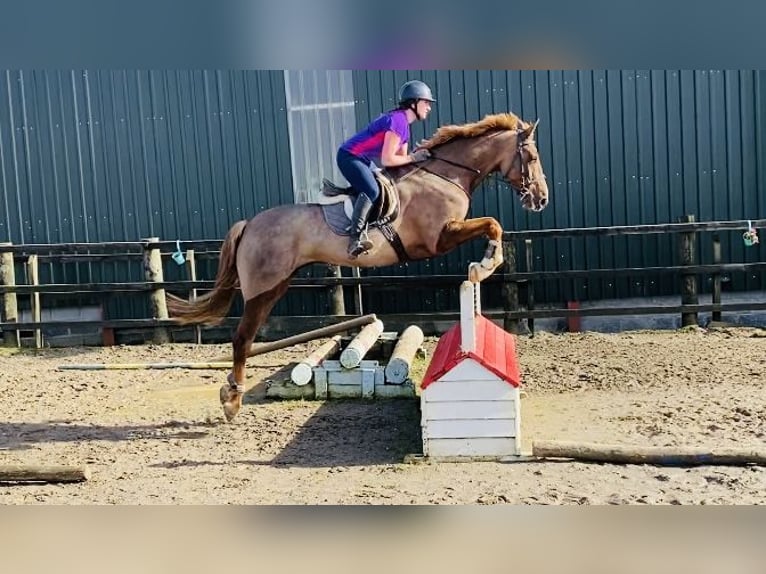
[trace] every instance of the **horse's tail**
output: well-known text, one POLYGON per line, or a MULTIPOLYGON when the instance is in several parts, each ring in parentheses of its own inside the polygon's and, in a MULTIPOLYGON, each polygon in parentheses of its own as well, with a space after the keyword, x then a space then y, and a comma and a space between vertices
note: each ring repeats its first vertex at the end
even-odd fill
POLYGON ((167 294, 167 303, 169 314, 181 324, 200 323, 207 325, 215 325, 220 323, 230 307, 238 286, 238 275, 236 265, 236 254, 239 242, 248 220, 241 220, 231 227, 224 240, 221 250, 218 270, 213 290, 191 301, 187 301, 173 295, 167 294))

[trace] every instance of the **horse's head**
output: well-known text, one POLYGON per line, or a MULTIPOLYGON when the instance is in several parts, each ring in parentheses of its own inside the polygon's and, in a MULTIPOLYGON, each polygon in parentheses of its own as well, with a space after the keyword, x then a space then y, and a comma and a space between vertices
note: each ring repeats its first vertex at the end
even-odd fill
POLYGON ((533 124, 520 121, 520 127, 515 131, 516 149, 511 156, 503 160, 500 165, 500 170, 517 193, 524 208, 534 211, 541 211, 547 206, 549 197, 548 187, 539 154, 535 144, 534 135, 539 119, 533 124))
MULTIPOLYGON (((461 184, 469 194, 488 173, 499 170, 518 194, 524 208, 536 211, 544 209, 548 202, 548 188, 534 137, 539 120, 533 124, 526 123, 510 112, 485 116, 481 121, 463 125, 453 125, 440 127, 432 138, 421 143, 418 147, 434 150, 444 146, 433 158, 461 169, 464 178, 471 177, 461 184), (513 153, 508 153, 509 145, 513 148, 513 153), (464 159, 468 157, 471 161, 466 164, 464 159)), ((453 176, 447 179, 454 183, 458 178, 453 176)))

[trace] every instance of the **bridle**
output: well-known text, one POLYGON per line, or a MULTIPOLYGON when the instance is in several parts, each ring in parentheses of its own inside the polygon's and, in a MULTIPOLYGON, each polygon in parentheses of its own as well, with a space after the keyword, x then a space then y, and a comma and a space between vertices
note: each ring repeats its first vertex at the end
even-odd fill
MULTIPOLYGON (((510 168, 508 173, 503 173, 504 178, 523 200, 531 195, 530 186, 537 183, 537 179, 531 175, 529 168, 529 161, 525 161, 524 154, 524 148, 537 142, 530 136, 523 138, 521 136, 525 130, 517 130, 517 146, 516 155, 521 166, 521 171, 522 177, 520 186, 515 185, 510 177, 510 168)), ((481 170, 449 159, 438 156, 432 153, 431 158, 472 172, 477 175, 481 175, 481 170)), ((512 161, 511 167, 514 165, 512 161)))
MULTIPOLYGON (((537 184, 537 179, 531 176, 529 168, 529 160, 525 161, 524 156, 524 148, 530 145, 535 144, 535 140, 530 136, 525 138, 517 137, 517 153, 521 167, 522 178, 521 187, 515 186, 510 178, 508 173, 504 174, 505 178, 520 196, 522 200, 531 195, 530 185, 537 184)), ((522 134, 521 129, 517 134, 522 134)))

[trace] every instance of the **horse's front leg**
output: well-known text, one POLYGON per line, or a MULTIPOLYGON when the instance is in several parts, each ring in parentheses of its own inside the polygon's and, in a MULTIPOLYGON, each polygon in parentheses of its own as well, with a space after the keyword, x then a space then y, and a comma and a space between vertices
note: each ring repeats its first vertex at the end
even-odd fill
POLYGON ((440 253, 445 253, 465 242, 480 236, 486 236, 490 240, 481 263, 474 262, 469 265, 469 280, 475 283, 481 282, 494 272, 503 262, 501 243, 502 239, 502 228, 498 221, 491 217, 483 217, 461 221, 450 221, 443 229, 438 241, 437 248, 440 253))

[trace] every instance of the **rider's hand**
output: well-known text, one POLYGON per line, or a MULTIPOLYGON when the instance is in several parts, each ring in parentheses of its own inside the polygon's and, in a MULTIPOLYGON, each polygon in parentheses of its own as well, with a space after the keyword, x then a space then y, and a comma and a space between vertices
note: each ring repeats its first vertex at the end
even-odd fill
POLYGON ((425 161, 432 157, 431 152, 427 149, 418 149, 410 155, 411 159, 412 159, 412 163, 417 163, 425 161))

